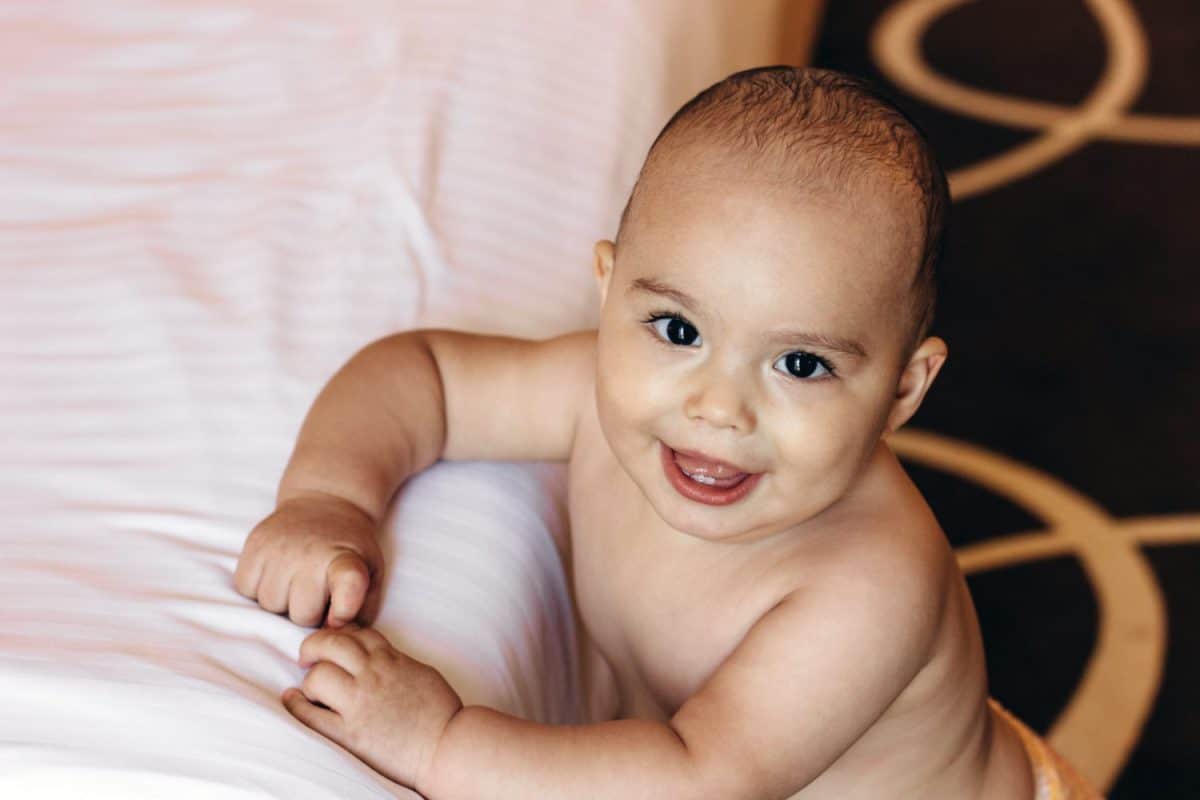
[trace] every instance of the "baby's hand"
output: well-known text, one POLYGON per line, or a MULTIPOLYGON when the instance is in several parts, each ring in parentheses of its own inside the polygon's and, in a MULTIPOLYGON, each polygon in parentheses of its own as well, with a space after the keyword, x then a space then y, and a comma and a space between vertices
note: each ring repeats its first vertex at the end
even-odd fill
POLYGON ((377 614, 383 561, 373 520, 354 504, 331 495, 313 493, 288 499, 253 529, 246 541, 233 578, 236 590, 257 602, 265 609, 277 613, 286 612, 293 622, 307 626, 319 625, 328 605, 327 623, 335 627, 351 621, 356 615, 368 624, 377 614))
POLYGON ((376 770, 409 788, 417 788, 431 763, 443 732, 462 705, 460 698, 436 670, 397 651, 377 631, 350 625, 336 630, 325 628, 310 635, 300 646, 300 666, 311 667, 300 690, 288 689, 281 696, 286 709, 304 724, 346 748, 376 770))

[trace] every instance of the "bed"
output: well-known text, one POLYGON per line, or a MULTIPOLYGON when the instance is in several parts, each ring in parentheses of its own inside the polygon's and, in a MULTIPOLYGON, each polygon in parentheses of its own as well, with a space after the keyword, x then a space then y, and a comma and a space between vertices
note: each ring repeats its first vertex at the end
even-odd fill
MULTIPOLYGON (((0 797, 415 797, 288 716, 277 696, 303 677, 295 658, 308 631, 235 593, 231 577, 245 535, 266 514, 304 412, 326 378, 357 349, 378 336, 413 327, 445 326, 540 338, 594 324, 597 304, 588 266, 592 241, 610 236, 646 147, 675 106, 735 68, 805 59, 819 3, 717 0, 526 2, 267 0, 9 3, 0 12, 0 530, 0 797)), ((561 558, 566 541, 562 467, 554 464, 439 463, 402 487, 381 535, 389 567, 379 628, 407 652, 439 668, 465 699, 543 722, 589 720, 602 688, 581 686, 576 626, 561 558)))

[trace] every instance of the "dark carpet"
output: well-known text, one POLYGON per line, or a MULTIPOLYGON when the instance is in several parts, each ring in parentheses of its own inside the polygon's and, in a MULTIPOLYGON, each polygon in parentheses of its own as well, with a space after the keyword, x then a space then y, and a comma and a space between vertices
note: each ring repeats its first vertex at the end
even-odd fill
MULTIPOLYGON (((951 357, 911 426, 966 441, 1049 473, 1119 518, 1194 515, 1200 512, 1200 190, 1200 143, 1124 141, 1099 136, 1036 172, 954 202, 934 332, 948 341, 951 357)), ((1073 693, 1095 644, 1099 611, 1093 588, 1075 556, 1067 555, 971 574, 969 580, 983 627, 993 695, 1036 729, 1046 732, 1073 693)), ((925 60, 935 71, 962 84, 1017 98, 1077 106, 1093 91, 1110 58, 1100 26, 1082 0, 989 0, 956 5, 929 26, 921 43, 925 60)), ((1112 799, 1200 797, 1200 525, 1179 543, 1142 545, 1166 601, 1167 646, 1164 672, 1150 716, 1107 792, 1112 799)), ((925 129, 949 173, 1033 140, 1041 131, 1009 128, 915 97, 887 79, 870 54, 869 37, 889 1, 835 0, 827 5, 814 63, 873 78, 925 129)), ((1200 1, 1146 0, 1132 5, 1151 53, 1148 78, 1128 113, 1200 118, 1200 1)), ((909 464, 955 546, 1037 529, 1042 524, 1013 503, 953 475, 909 464)))

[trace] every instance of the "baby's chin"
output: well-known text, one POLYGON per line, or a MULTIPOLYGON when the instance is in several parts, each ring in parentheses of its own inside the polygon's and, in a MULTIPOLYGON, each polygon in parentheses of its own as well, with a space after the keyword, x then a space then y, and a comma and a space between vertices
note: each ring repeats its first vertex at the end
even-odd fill
MULTIPOLYGON (((674 508, 660 509, 652 500, 651 505, 665 524, 677 532, 691 537, 708 541, 722 541, 739 535, 743 532, 738 528, 716 524, 714 520, 697 518, 704 514, 679 514, 674 508)), ((712 511, 708 511, 709 516, 716 516, 712 511)))

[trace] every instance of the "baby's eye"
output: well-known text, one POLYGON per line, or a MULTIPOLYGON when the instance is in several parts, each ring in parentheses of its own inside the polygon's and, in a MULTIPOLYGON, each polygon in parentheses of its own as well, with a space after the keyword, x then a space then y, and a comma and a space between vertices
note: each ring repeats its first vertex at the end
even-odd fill
POLYGON ((797 378, 807 379, 812 377, 820 370, 824 370, 827 374, 832 375, 833 371, 830 364, 820 357, 806 352, 791 352, 780 358, 775 362, 775 367, 797 378))
POLYGON ((672 344, 684 346, 697 345, 702 343, 698 330, 690 323, 682 317, 674 315, 656 315, 647 320, 660 338, 672 344))

